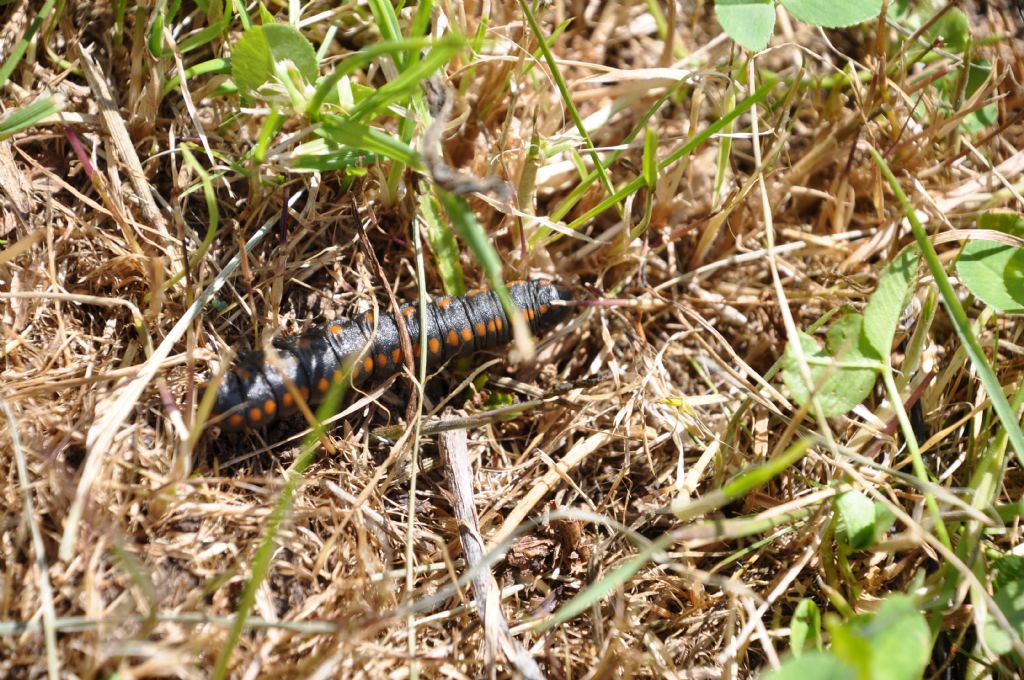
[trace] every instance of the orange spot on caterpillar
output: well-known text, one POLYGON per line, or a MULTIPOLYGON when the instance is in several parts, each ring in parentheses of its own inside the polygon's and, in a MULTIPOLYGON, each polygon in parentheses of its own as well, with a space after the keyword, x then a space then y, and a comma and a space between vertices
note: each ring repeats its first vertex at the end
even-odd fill
POLYGON ((244 416, 240 413, 233 413, 228 419, 228 423, 233 427, 240 427, 244 422, 244 416))
POLYGON ((447 336, 447 343, 451 346, 456 348, 459 344, 459 337, 455 330, 450 330, 447 336))
POLYGON ((477 336, 482 338, 486 336, 487 330, 485 324, 481 322, 475 323, 475 328, 477 336))
POLYGON ((431 337, 428 342, 428 348, 431 354, 439 354, 441 347, 439 339, 435 337, 431 337))
POLYGON ((282 403, 285 408, 288 408, 292 406, 294 402, 294 398, 292 397, 291 393, 285 393, 282 397, 282 403))
POLYGON ((263 415, 262 410, 258 407, 254 407, 249 410, 249 418, 252 422, 257 423, 261 422, 263 415))
POLYGON ((503 328, 503 322, 501 318, 497 317, 494 321, 496 329, 500 332, 503 328))
POLYGON ((363 369, 367 374, 372 373, 374 364, 372 357, 366 357, 363 361, 363 369))
POLYGON ((452 298, 448 297, 439 299, 436 304, 438 308, 443 310, 450 306, 452 302, 452 298))
POLYGON ((383 353, 379 353, 376 358, 377 368, 384 368, 387 364, 387 356, 383 353))
POLYGON ((330 383, 326 377, 322 377, 319 381, 317 386, 319 391, 323 393, 327 392, 330 386, 330 383))
POLYGON ((330 332, 336 335, 342 333, 343 329, 342 325, 338 323, 333 323, 329 328, 330 332))
POLYGON ((402 358, 402 351, 399 347, 393 350, 391 359, 393 364, 397 365, 401 362, 402 358))
POLYGON ((549 305, 547 304, 540 304, 538 310, 541 315, 547 314, 549 310, 549 305))
POLYGON ((263 409, 265 413, 269 416, 273 415, 276 412, 277 406, 276 402, 268 399, 264 402, 263 409))
POLYGON ((473 332, 471 328, 467 326, 462 329, 461 333, 463 341, 468 342, 473 339, 473 332))

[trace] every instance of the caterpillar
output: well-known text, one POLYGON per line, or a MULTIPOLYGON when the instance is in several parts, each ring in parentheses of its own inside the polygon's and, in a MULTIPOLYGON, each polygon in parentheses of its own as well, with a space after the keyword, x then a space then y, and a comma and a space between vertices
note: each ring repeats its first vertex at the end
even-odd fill
MULTIPOLYGON (((278 359, 277 367, 270 364, 261 350, 242 355, 238 367, 226 373, 218 389, 212 415, 227 430, 254 429, 296 412, 299 406, 286 387, 285 377, 293 382, 304 400, 316 405, 324 398, 333 383, 345 379, 347 370, 353 386, 373 380, 380 381, 399 371, 404 363, 398 326, 392 314, 381 315, 374 320, 372 311, 354 319, 321 324, 291 338, 273 340, 278 359)), ((482 288, 472 290, 461 296, 444 296, 428 304, 426 316, 427 367, 436 367, 453 358, 506 345, 511 339, 511 326, 495 292, 482 288)), ((539 335, 555 326, 568 316, 570 307, 558 303, 572 299, 572 291, 549 280, 530 280, 510 283, 508 289, 513 301, 522 311, 534 335, 539 335)), ((400 308, 417 361, 421 353, 418 305, 411 303, 400 308)))

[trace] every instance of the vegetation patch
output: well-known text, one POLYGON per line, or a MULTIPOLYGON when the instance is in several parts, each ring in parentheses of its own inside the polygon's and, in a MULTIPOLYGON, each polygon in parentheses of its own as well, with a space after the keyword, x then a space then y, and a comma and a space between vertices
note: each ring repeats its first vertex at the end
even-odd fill
POLYGON ((894 680, 1021 677, 1024 654, 1022 339, 1024 304, 1024 17, 1013 2, 718 0, 710 2, 312 2, 0 0, 0 500, 0 677, 636 677, 894 680))

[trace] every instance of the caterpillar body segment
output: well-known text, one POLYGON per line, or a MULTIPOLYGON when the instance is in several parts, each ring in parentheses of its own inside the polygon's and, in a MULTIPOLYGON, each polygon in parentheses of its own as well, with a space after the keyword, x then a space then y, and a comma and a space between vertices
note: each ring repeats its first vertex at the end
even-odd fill
MULTIPOLYGON (((400 370, 405 363, 398 325, 391 314, 372 315, 368 313, 354 319, 321 324, 292 338, 278 339, 272 343, 278 358, 276 367, 261 350, 244 354, 235 369, 226 374, 218 390, 213 412, 224 429, 237 430, 257 428, 298 411, 298 405, 286 386, 286 377, 294 383, 305 401, 315 405, 323 400, 332 384, 349 376, 353 385, 386 379, 400 370)), ((474 289, 461 296, 446 296, 429 303, 426 311, 427 365, 434 368, 453 358, 503 346, 511 340, 511 326, 496 294, 489 289, 474 289)), ((573 298, 569 289, 546 280, 512 282, 508 287, 512 299, 525 316, 533 333, 539 335, 554 327, 569 314, 570 308, 559 303, 573 298)), ((400 308, 417 362, 421 351, 418 306, 412 302, 400 308)))

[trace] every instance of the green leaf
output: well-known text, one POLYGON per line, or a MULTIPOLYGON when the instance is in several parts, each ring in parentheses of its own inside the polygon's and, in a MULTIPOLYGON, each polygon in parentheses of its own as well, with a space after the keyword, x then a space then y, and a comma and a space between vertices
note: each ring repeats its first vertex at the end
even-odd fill
POLYGON ((931 651, 931 638, 929 629, 924 617, 917 609, 912 599, 905 595, 894 595, 886 599, 875 613, 857 617, 846 623, 839 622, 830 616, 825 623, 832 637, 832 652, 840 659, 858 668, 861 677, 873 680, 917 680, 921 678, 929 660, 931 651))
POLYGON ((1019 237, 1024 238, 1024 215, 1010 212, 989 212, 981 215, 978 219, 977 227, 980 229, 993 230, 1019 237))
POLYGON ((915 282, 920 256, 916 246, 910 246, 902 251, 881 273, 877 287, 865 310, 864 317, 864 333, 867 343, 874 351, 879 360, 887 360, 890 354, 896 328, 900 318, 910 299, 915 282))
POLYGON ((260 20, 264 25, 271 25, 275 23, 275 18, 262 1, 258 3, 258 12, 260 20))
POLYGON ((996 577, 994 581, 994 587, 997 591, 1002 588, 1011 581, 1018 580, 1024 580, 1024 555, 1005 554, 993 559, 991 565, 991 569, 996 573, 996 577))
MULTIPOLYGON (((991 241, 974 240, 964 246, 957 264, 957 272, 962 282, 975 296, 999 311, 1009 313, 1024 313, 1024 249, 991 241)), ((1024 235, 1024 217, 1011 213, 988 213, 979 218, 978 227, 1019 236, 1024 235)))
POLYGON ((1019 248, 988 241, 972 241, 963 248, 957 267, 957 271, 965 286, 976 296, 1000 312, 1019 314, 1024 312, 1024 251, 1019 248))
POLYGON ((994 652, 1001 655, 1012 651, 1013 636, 1019 639, 1024 636, 1024 578, 1019 578, 1007 582, 995 591, 993 598, 1010 623, 1012 630, 1008 631, 1004 629, 995 621, 989 617, 982 632, 986 644, 994 652))
POLYGON ((929 39, 941 38, 944 44, 944 48, 952 52, 961 53, 965 51, 970 41, 970 22, 964 11, 954 8, 947 12, 935 22, 927 33, 929 39))
POLYGON ((775 10, 773 0, 716 0, 715 5, 716 16, 723 29, 730 38, 750 52, 758 52, 766 47, 773 33, 775 21, 775 10))
POLYGON ((886 505, 880 502, 875 502, 874 505, 875 518, 874 523, 875 530, 874 539, 877 540, 889 531, 896 522, 896 517, 886 505))
POLYGON ((839 495, 835 501, 835 508, 839 518, 839 534, 846 540, 849 547, 854 550, 861 550, 870 546, 874 541, 876 533, 875 522, 876 518, 875 505, 869 498, 859 491, 854 490, 839 495))
POLYGON ((830 28, 838 28, 856 24, 879 16, 883 0, 780 0, 782 5, 797 19, 815 25, 830 28))
POLYGON ((244 91, 253 91, 258 89, 264 84, 277 78, 274 65, 289 60, 308 83, 313 83, 319 74, 315 51, 309 41, 293 26, 282 24, 271 24, 261 26, 254 26, 245 31, 232 50, 232 76, 235 83, 244 91))
MULTIPOLYGON (((484 407, 487 410, 492 410, 509 407, 515 404, 516 402, 515 398, 510 394, 505 392, 492 392, 487 401, 484 407)), ((486 379, 487 374, 485 373, 480 377, 486 379)))
POLYGON ((806 647, 811 646, 819 651, 822 647, 821 626, 821 615, 817 604, 812 600, 805 598, 799 602, 793 614, 790 626, 790 647, 794 656, 800 657, 806 647))
MULTIPOLYGON (((862 337, 863 315, 847 313, 831 326, 828 332, 826 348, 820 348, 815 339, 799 331, 799 340, 805 356, 808 360, 813 384, 817 389, 813 390, 825 415, 834 416, 843 414, 862 402, 875 383, 876 375, 874 368, 841 366, 833 361, 876 361, 862 337)), ((811 397, 812 391, 803 380, 794 344, 791 340, 787 345, 783 359, 783 379, 796 401, 801 404, 807 403, 811 397)))
POLYGON ((813 652, 802 656, 789 659, 778 669, 761 676, 762 680, 857 680, 858 676, 856 668, 838 659, 833 655, 821 652, 813 652))

